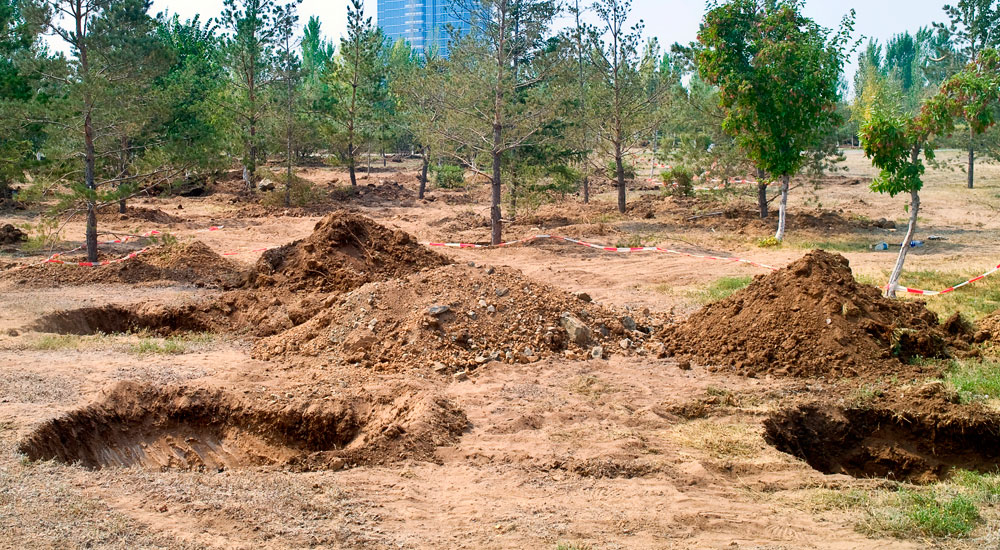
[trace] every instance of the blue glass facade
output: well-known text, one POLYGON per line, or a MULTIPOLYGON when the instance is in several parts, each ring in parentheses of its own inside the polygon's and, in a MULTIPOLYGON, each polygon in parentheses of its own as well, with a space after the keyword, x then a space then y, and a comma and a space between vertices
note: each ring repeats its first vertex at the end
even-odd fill
POLYGON ((377 0, 377 22, 386 35, 393 41, 403 38, 416 50, 425 51, 433 45, 437 46, 441 54, 447 56, 450 35, 448 29, 449 25, 461 30, 468 29, 468 24, 457 17, 454 0, 377 0))

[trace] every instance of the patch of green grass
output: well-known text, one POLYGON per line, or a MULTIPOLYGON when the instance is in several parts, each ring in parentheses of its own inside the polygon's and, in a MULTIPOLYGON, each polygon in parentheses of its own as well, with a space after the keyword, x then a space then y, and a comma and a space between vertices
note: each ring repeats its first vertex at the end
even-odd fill
POLYGON ((41 351, 53 351, 75 349, 79 349, 83 339, 81 336, 73 335, 49 335, 47 334, 30 343, 29 347, 34 350, 41 351))
POLYGON ((215 335, 208 333, 191 333, 161 338, 144 331, 136 333, 97 334, 88 336, 53 334, 43 335, 29 344, 29 349, 40 351, 74 350, 78 351, 108 349, 115 351, 139 355, 155 354, 174 355, 186 353, 194 348, 204 346, 214 341, 215 335))
MULTIPOLYGON (((992 276, 950 293, 926 298, 928 307, 944 319, 957 312, 962 314, 968 320, 975 321, 1000 309, 1000 276, 992 276)), ((942 290, 982 274, 974 272, 943 272, 928 270, 904 271, 900 284, 907 287, 928 290, 942 290)), ((883 277, 879 277, 875 286, 884 286, 890 273, 886 271, 883 277)))
POLYGON ((894 524, 899 533, 908 534, 914 530, 926 536, 939 537, 964 537, 971 533, 980 519, 979 511, 972 499, 964 495, 938 495, 935 491, 923 492, 900 489, 899 496, 901 513, 894 524))
POLYGON ((712 303, 724 299, 745 288, 752 282, 753 278, 749 276, 735 276, 733 277, 723 277, 716 280, 702 290, 694 291, 694 297, 701 303, 712 303))
POLYGON ((821 250, 837 252, 860 252, 869 250, 869 243, 856 241, 835 241, 831 240, 821 241, 799 241, 790 241, 789 244, 798 248, 809 250, 821 249, 821 250))
POLYGON ((963 402, 967 403, 979 399, 1000 399, 1000 362, 986 359, 977 359, 975 360, 959 360, 953 361, 951 366, 944 376, 944 381, 958 392, 963 402))
POLYGON ((758 240, 756 244, 760 248, 778 248, 782 246, 782 241, 780 241, 776 238, 772 236, 772 237, 763 238, 758 240))

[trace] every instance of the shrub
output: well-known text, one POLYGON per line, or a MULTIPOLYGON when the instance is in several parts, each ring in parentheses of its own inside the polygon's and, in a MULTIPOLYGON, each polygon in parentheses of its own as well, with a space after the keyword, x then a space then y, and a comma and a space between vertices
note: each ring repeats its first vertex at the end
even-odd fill
POLYGON ((451 189, 463 187, 465 183, 464 170, 461 166, 447 164, 432 167, 435 178, 435 183, 437 187, 451 189))
POLYGON ((663 182, 666 186, 666 191, 668 195, 677 196, 692 196, 694 192, 693 183, 693 173, 685 167, 677 166, 666 172, 662 173, 663 182))

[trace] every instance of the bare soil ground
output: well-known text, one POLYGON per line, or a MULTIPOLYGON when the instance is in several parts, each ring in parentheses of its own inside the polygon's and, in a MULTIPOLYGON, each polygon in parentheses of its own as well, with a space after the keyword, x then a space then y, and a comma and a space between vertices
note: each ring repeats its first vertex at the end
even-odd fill
MULTIPOLYGON (((586 206, 576 197, 518 212, 507 238, 551 233, 614 246, 658 245, 689 253, 735 256, 790 269, 774 274, 750 265, 667 254, 611 254, 555 240, 498 250, 426 249, 427 241, 482 242, 488 238, 484 188, 431 189, 425 201, 416 200, 416 162, 394 163, 361 178, 361 192, 345 190, 346 173, 328 167, 303 168, 299 175, 314 183, 321 199, 306 208, 279 208, 246 196, 234 181, 220 181, 198 197, 138 198, 126 214, 101 214, 101 230, 133 235, 157 228, 170 237, 102 248, 108 259, 154 244, 148 255, 103 268, 28 265, 81 244, 82 219, 67 224, 63 242, 33 251, 34 241, 11 240, 0 257, 0 548, 636 548, 879 549, 1000 547, 996 504, 981 505, 975 531, 956 538, 864 528, 881 519, 873 501, 847 506, 859 494, 890 494, 946 479, 953 466, 986 473, 997 470, 1000 416, 990 404, 965 404, 938 383, 939 363, 896 360, 893 347, 936 345, 946 354, 990 353, 1000 305, 989 281, 945 302, 886 304, 861 281, 882 283, 896 254, 869 250, 870 245, 901 240, 905 199, 877 196, 866 189, 874 170, 852 150, 845 174, 799 185, 792 193, 788 243, 775 249, 758 247, 776 221, 755 219, 753 188, 673 199, 654 189, 630 193, 630 212, 619 216, 607 186, 586 206), (951 310, 962 310, 974 326, 941 325, 951 310), (844 255, 850 265, 832 255, 802 259, 814 247, 844 255), (794 331, 815 341, 785 339, 782 318, 794 331), (722 282, 735 282, 732 295, 717 293, 722 282)), ((918 281, 978 274, 1000 263, 1000 166, 983 164, 978 189, 966 190, 961 172, 930 172, 918 236, 927 242, 908 259, 908 275, 918 281)), ((0 225, 34 223, 37 212, 0 214, 0 225)))

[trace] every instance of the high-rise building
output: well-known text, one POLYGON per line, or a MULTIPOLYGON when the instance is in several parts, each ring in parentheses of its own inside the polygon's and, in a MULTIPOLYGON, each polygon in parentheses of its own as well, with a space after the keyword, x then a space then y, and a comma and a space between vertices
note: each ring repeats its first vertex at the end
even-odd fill
POLYGON ((455 0, 377 0, 377 23, 393 42, 401 38, 407 40, 415 50, 426 51, 433 46, 437 47, 440 54, 447 57, 450 34, 448 29, 449 25, 461 31, 468 29, 468 22, 459 17, 455 0))

